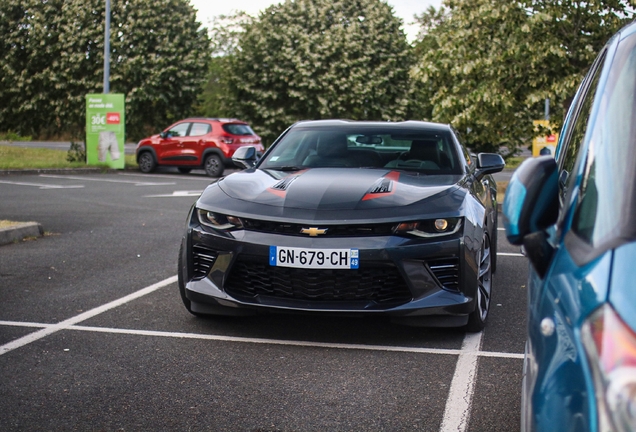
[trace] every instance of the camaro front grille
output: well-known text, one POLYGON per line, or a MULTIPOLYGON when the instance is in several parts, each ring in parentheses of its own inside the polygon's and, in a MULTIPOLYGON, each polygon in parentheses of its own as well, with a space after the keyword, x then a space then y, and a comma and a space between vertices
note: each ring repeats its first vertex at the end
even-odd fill
POLYGON ((215 261, 218 255, 216 251, 212 250, 201 245, 195 245, 192 247, 193 265, 193 280, 199 280, 207 276, 215 261))
MULTIPOLYGON (((373 236, 392 235, 395 223, 383 224, 338 225, 315 225, 321 229, 326 229, 326 233, 319 237, 342 237, 365 236, 373 236)), ((254 219, 246 219, 242 218, 243 225, 246 230, 268 233, 291 235, 308 236, 300 231, 310 227, 309 225, 294 224, 288 223, 265 221, 254 219)))
POLYGON ((351 270, 303 269, 275 267, 240 258, 234 265, 225 284, 226 291, 232 296, 251 297, 261 295, 287 299, 322 302, 323 301, 373 301, 379 304, 394 303, 404 303, 411 300, 412 296, 404 280, 394 266, 375 266, 351 270))
POLYGON ((449 258, 444 258, 429 260, 427 262, 429 268, 443 287, 453 291, 459 291, 459 277, 460 273, 459 264, 459 257, 447 257, 449 258))

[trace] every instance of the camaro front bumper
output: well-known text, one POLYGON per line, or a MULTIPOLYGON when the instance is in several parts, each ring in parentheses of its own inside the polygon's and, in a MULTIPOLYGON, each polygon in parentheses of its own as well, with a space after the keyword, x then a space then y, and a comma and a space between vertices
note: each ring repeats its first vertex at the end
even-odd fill
POLYGON ((181 262, 185 296, 190 300, 192 312, 204 314, 239 315, 272 312, 293 312, 350 315, 376 314, 389 316, 395 321, 412 325, 452 327, 466 325, 469 314, 474 310, 477 285, 477 252, 465 246, 461 232, 456 235, 433 239, 415 239, 392 235, 360 237, 337 237, 327 238, 286 235, 240 230, 220 234, 196 224, 193 219, 183 240, 181 262), (305 269, 270 266, 270 246, 305 248, 311 250, 356 248, 359 252, 359 269, 305 269))

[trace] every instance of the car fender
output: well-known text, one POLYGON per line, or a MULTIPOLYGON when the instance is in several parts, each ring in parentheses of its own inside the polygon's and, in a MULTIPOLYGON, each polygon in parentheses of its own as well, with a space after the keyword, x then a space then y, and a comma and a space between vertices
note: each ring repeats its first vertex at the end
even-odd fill
POLYGON ((230 160, 232 159, 228 159, 220 149, 216 147, 211 147, 213 148, 206 148, 202 154, 201 159, 201 163, 203 164, 205 160, 209 155, 214 154, 218 155, 223 161, 223 162, 227 164, 232 161, 230 160))

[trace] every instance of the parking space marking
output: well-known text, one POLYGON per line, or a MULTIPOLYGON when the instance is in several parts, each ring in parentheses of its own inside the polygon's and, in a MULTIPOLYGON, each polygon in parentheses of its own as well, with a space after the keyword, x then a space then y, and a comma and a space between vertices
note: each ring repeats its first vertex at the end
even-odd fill
POLYGON ((124 180, 120 180, 104 178, 90 177, 81 177, 69 176, 46 174, 40 174, 40 177, 50 178, 67 179, 86 181, 117 183, 133 184, 136 186, 154 186, 173 185, 177 184, 174 182, 143 182, 124 180))
POLYGON ((40 330, 10 342, 4 345, 0 346, 0 355, 1 355, 45 337, 58 331, 66 329, 78 323, 86 320, 109 310, 117 307, 143 296, 153 292, 165 286, 177 282, 177 276, 173 276, 164 280, 147 287, 123 297, 90 310, 76 316, 46 327, 40 330))
MULTIPOLYGON (((461 355, 466 351, 463 345, 461 349, 445 349, 375 345, 348 344, 270 339, 215 335, 192 333, 170 332, 147 330, 129 329, 72 325, 68 325, 63 330, 70 330, 101 333, 134 335, 171 338, 205 340, 223 342, 228 342, 290 346, 312 348, 340 349, 394 352, 428 354, 461 355)), ((484 357, 523 359, 523 354, 485 351, 470 351, 473 356, 484 357)), ((13 321, 0 321, 0 326, 26 327, 47 329, 58 326, 56 324, 50 324, 13 321)))
POLYGON ((497 256, 502 256, 519 257, 524 257, 526 256, 520 253, 509 253, 499 252, 498 251, 497 256))
POLYGON ((20 182, 4 181, 0 181, 0 183, 5 184, 17 185, 26 186, 38 187, 41 189, 62 189, 79 188, 83 188, 85 185, 60 185, 46 184, 36 183, 20 182))
POLYGON ((462 344, 462 348, 457 361, 455 370, 445 407, 445 411, 440 429, 441 432, 462 432, 467 430, 474 391, 478 366, 478 357, 477 353, 480 351, 483 332, 477 333, 467 333, 462 344))
POLYGON ((198 197, 204 191, 201 190, 197 191, 175 191, 171 194, 144 195, 146 196, 143 197, 150 197, 148 198, 159 197, 198 197))
POLYGON ((167 174, 145 174, 123 173, 118 173, 119 176, 136 177, 142 177, 146 178, 151 177, 166 179, 167 175, 171 179, 173 178, 185 180, 196 180, 205 181, 209 183, 214 183, 219 179, 205 176, 183 175, 171 174, 165 175, 167 174))

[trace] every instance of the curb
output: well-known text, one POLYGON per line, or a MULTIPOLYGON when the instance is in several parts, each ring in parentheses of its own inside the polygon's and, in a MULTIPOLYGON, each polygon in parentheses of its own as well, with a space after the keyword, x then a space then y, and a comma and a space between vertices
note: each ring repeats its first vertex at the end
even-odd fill
POLYGON ((25 222, 4 228, 0 228, 0 245, 4 245, 21 241, 25 238, 30 237, 39 237, 43 235, 44 231, 42 225, 36 222, 25 222))

